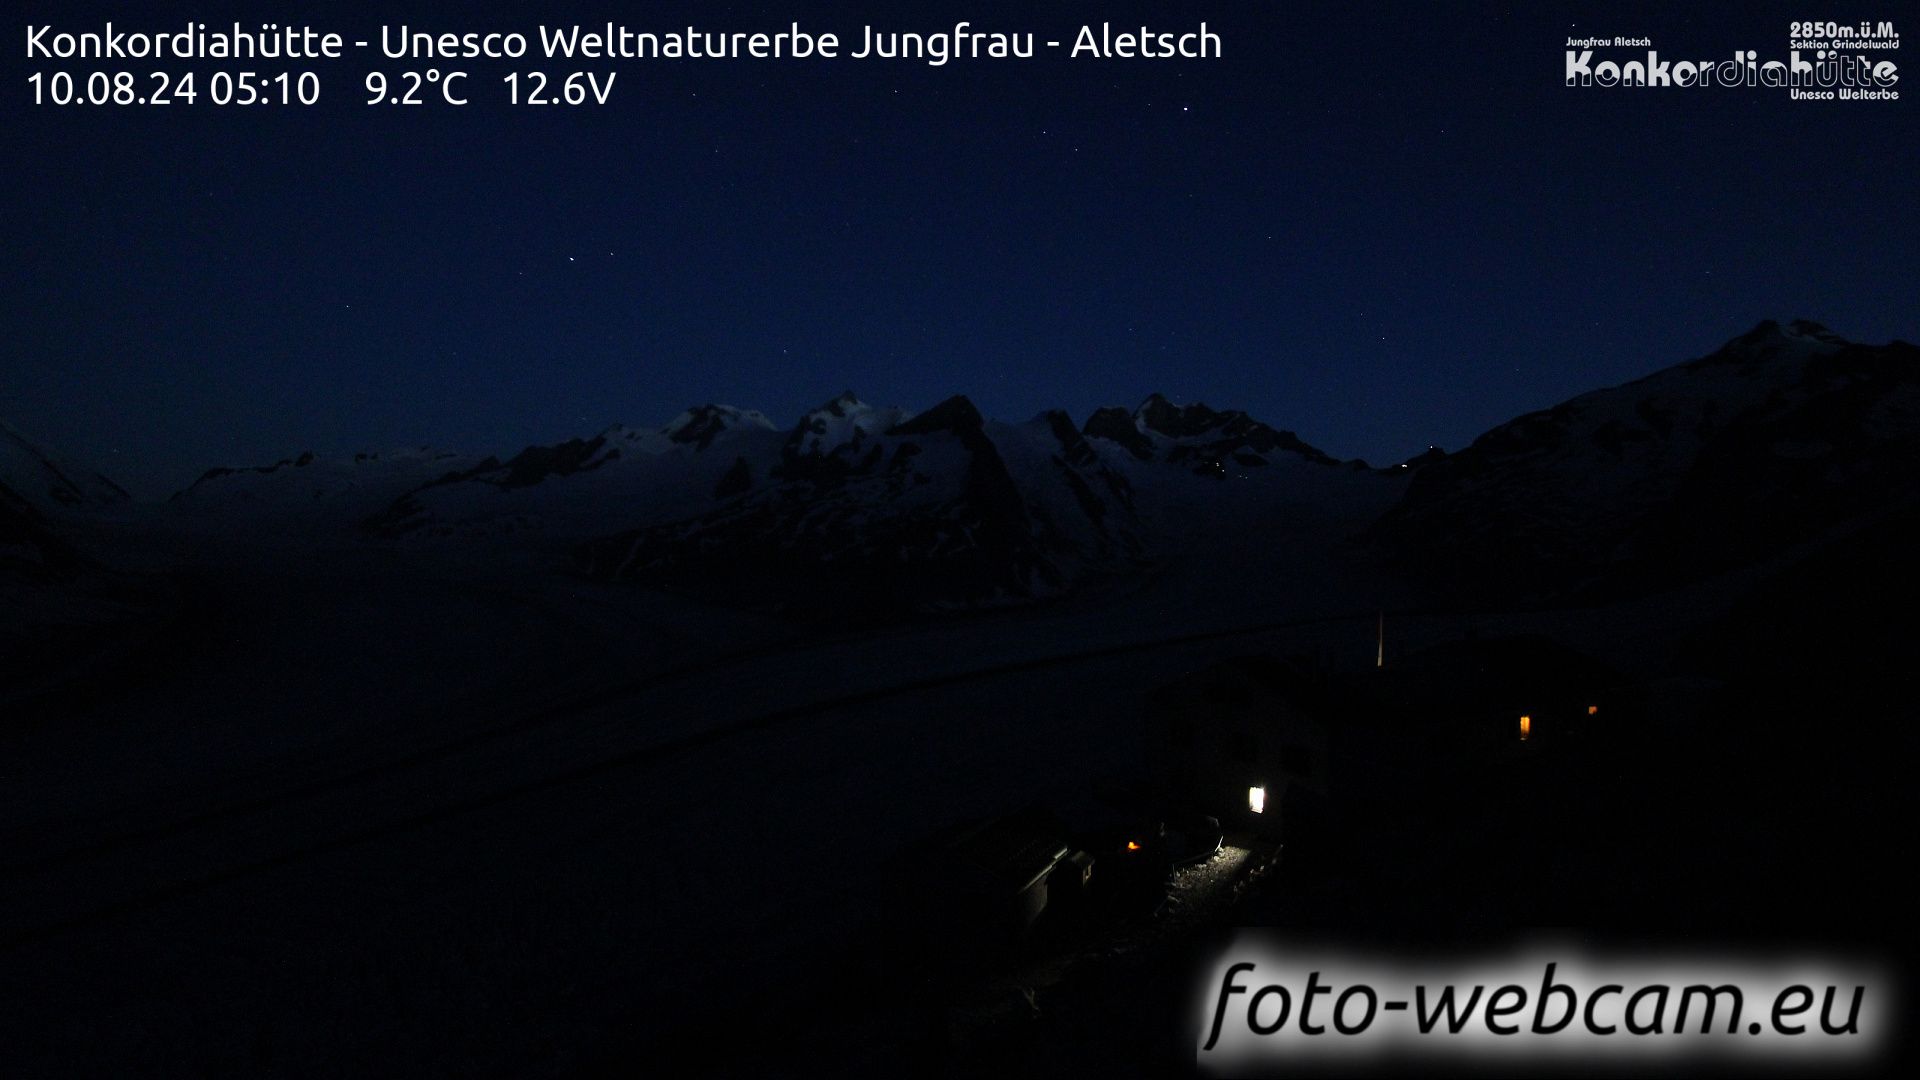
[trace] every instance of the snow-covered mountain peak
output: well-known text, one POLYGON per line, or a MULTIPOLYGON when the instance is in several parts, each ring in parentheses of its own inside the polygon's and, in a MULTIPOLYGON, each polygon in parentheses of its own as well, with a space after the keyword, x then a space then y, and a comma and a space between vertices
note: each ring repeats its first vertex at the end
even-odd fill
POLYGON ((1226 417, 1204 404, 1177 405, 1162 394, 1153 393, 1133 411, 1133 418, 1140 429, 1177 439, 1199 435, 1221 426, 1226 417))
POLYGON ((1182 406, 1155 392, 1130 413, 1114 406, 1097 410, 1082 429, 1086 437, 1103 439, 1119 444, 1137 459, 1185 464, 1202 474, 1225 475, 1232 464, 1254 468, 1273 463, 1275 453, 1325 464, 1336 464, 1336 460, 1301 440, 1293 432, 1276 429, 1237 410, 1219 411, 1199 402, 1182 406))
POLYGON ((1018 602, 1061 593, 1088 573, 1119 568, 1139 553, 1127 482, 1104 467, 1063 413, 1047 414, 1025 425, 991 424, 969 398, 955 395, 918 414, 895 408, 877 409, 846 393, 804 417, 781 448, 778 463, 762 471, 743 456, 715 491, 711 510, 693 517, 667 518, 584 546, 582 564, 590 574, 790 611, 864 609, 930 610, 1018 602))
POLYGON ((850 389, 803 416, 788 439, 789 456, 804 457, 832 455, 840 452, 858 450, 868 437, 884 433, 912 417, 913 412, 897 407, 876 407, 863 402, 850 389))
POLYGON ((683 412, 659 430, 672 443, 692 446, 703 451, 721 436, 736 429, 775 430, 775 425, 762 413, 722 404, 708 404, 695 406, 683 412))

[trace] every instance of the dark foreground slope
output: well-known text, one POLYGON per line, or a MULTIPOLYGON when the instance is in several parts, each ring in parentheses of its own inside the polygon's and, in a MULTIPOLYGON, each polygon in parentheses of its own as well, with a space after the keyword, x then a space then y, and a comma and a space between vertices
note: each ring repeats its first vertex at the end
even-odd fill
POLYGON ((1619 387, 1596 391, 1496 427, 1459 452, 1420 467, 1403 501, 1370 531, 1396 564, 1453 603, 1496 604, 1527 598, 1601 597, 1672 587, 1767 559, 1913 501, 1920 485, 1920 349, 1901 341, 1875 346, 1850 343, 1814 324, 1765 322, 1714 353, 1619 387))

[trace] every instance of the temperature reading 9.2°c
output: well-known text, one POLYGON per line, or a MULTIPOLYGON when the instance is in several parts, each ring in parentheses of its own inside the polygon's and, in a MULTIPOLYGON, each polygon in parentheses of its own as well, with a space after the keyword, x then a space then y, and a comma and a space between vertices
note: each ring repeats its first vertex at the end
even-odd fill
MULTIPOLYGON (((465 105, 471 101, 468 72, 429 69, 422 71, 407 71, 390 74, 378 71, 369 72, 365 78, 366 104, 411 106, 438 103, 465 105)), ((576 72, 562 76, 533 71, 510 73, 502 79, 507 91, 507 103, 515 105, 605 105, 610 98, 617 73, 576 72)))

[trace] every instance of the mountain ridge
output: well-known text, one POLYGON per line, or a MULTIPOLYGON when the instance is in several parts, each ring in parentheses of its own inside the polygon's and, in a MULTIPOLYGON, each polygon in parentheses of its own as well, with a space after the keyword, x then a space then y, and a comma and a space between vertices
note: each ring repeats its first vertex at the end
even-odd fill
MULTIPOLYGON (((757 411, 716 403, 691 406, 660 427, 615 426, 482 459, 427 449, 329 459, 307 452, 264 466, 210 469, 171 501, 182 521, 251 521, 261 532, 418 545, 465 541, 536 543, 587 577, 648 585, 751 606, 818 609, 856 592, 862 604, 926 610, 1032 602, 1177 557, 1197 539, 1257 548, 1266 536, 1318 530, 1325 545, 1356 541, 1383 573, 1448 602, 1600 595, 1685 581, 1816 538, 1832 523, 1916 496, 1899 462, 1920 459, 1920 361, 1912 344, 1858 345, 1809 320, 1763 321, 1708 354, 1499 423, 1453 453, 1434 448, 1386 469, 1334 458, 1294 434, 1241 412, 1149 394, 1133 408, 1099 407, 1079 425, 1062 409, 1014 423, 990 419, 964 394, 918 409, 872 405, 846 390, 782 428, 757 411)), ((88 492, 9 428, 10 464, 0 484, 18 506, 10 533, 61 546, 62 518, 117 504, 108 480, 88 492), (37 504, 6 485, 41 484, 37 504)))

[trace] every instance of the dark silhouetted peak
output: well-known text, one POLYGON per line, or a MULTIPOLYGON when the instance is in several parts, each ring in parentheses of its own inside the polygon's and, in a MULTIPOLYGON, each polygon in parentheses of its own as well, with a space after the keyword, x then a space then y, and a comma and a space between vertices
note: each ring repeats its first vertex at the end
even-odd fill
POLYGON ((1319 463, 1336 464, 1336 460, 1298 438, 1293 432, 1273 428, 1238 410, 1219 411, 1201 403, 1179 406, 1157 393, 1146 399, 1133 413, 1136 427, 1179 443, 1167 460, 1189 462, 1205 474, 1224 475, 1229 458, 1245 465, 1251 461, 1242 451, 1263 456, 1277 450, 1290 452, 1319 463))
POLYGON ((1135 411, 1134 417, 1143 429, 1165 435, 1171 438, 1186 438, 1204 434, 1220 426, 1223 417, 1202 403, 1179 407, 1161 394, 1151 394, 1135 411))
POLYGON ((692 407, 661 429, 671 442, 705 450, 720 436, 738 427, 747 426, 771 429, 772 425, 762 414, 725 405, 707 404, 692 407))
POLYGON ((597 436, 591 439, 574 439, 551 446, 530 446, 505 463, 506 475, 495 480, 498 486, 509 489, 534 485, 551 476, 566 475, 594 468, 619 455, 617 448, 603 458, 596 455, 605 443, 605 437, 597 436))
POLYGON ((864 408, 864 404, 852 390, 845 390, 839 395, 824 404, 814 411, 836 417, 844 417, 864 408))
POLYGON ((1040 418, 1048 425, 1050 431, 1060 444, 1060 452, 1063 459, 1073 465, 1085 467, 1098 463, 1098 456, 1088 444, 1080 432, 1074 426, 1070 417, 1064 410, 1047 410, 1040 418))
POLYGON ((886 433, 900 436, 930 434, 939 432, 964 433, 981 431, 985 419, 975 405, 964 395, 955 395, 926 411, 896 425, 886 433))
POLYGON ((1082 430, 1085 437, 1106 439, 1120 445, 1134 456, 1142 460, 1151 459, 1153 452, 1152 441, 1141 432, 1133 414, 1121 407, 1105 407, 1096 410, 1087 420, 1082 430))

